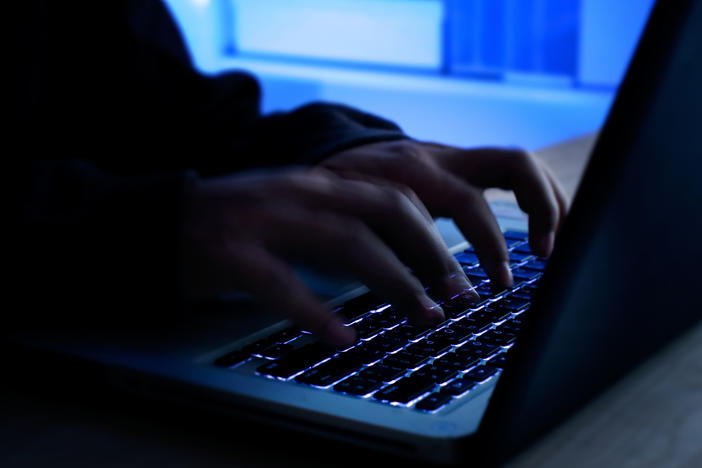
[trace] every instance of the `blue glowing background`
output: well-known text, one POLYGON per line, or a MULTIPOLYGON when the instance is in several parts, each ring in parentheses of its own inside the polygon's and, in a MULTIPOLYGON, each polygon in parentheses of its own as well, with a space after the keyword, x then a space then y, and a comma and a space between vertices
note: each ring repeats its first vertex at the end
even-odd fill
POLYGON ((413 137, 463 146, 490 145, 518 145, 532 150, 598 129, 605 117, 654 0, 421 0, 165 0, 179 23, 197 67, 207 74, 242 68, 255 74, 263 84, 263 111, 285 110, 313 100, 341 102, 392 119, 413 137))

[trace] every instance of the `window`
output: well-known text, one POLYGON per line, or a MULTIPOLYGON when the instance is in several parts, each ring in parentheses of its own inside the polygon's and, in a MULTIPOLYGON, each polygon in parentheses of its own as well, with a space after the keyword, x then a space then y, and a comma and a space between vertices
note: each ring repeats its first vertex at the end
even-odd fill
POLYGON ((173 10, 198 68, 211 73, 240 68, 255 74, 263 88, 262 111, 284 111, 314 100, 340 102, 379 115, 397 123, 412 137, 463 146, 516 144, 533 150, 575 136, 597 130, 602 123, 654 0, 164 0, 173 10))
POLYGON ((380 0, 230 0, 231 31, 229 52, 278 58, 293 58, 359 65, 400 66, 438 70, 441 65, 443 6, 441 0, 414 0, 410 1, 380 0))
POLYGON ((654 0, 625 0, 614 2, 607 0, 219 0, 219 21, 224 44, 219 48, 225 55, 362 67, 398 68, 432 73, 496 80, 537 80, 567 85, 616 87, 654 0))

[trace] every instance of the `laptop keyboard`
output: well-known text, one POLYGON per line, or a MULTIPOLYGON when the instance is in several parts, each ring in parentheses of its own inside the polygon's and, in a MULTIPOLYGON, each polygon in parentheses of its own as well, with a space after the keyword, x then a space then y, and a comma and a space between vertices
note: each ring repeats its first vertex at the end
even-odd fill
POLYGON ((350 300, 337 310, 349 325, 355 328, 359 338, 353 346, 343 350, 333 349, 316 340, 307 332, 295 327, 287 328, 218 358, 215 362, 217 366, 234 369, 246 362, 256 362, 255 373, 260 376, 370 400, 379 403, 405 407, 424 412, 435 412, 456 401, 472 394, 500 373, 509 357, 509 352, 521 329, 523 319, 529 309, 531 298, 546 265, 546 259, 535 257, 529 249, 526 233, 510 231, 504 233, 510 252, 510 261, 514 282, 512 288, 501 290, 493 289, 472 248, 454 254, 482 299, 477 303, 470 303, 460 298, 440 303, 446 315, 444 323, 429 327, 412 324, 390 305, 379 300, 370 292, 350 300))

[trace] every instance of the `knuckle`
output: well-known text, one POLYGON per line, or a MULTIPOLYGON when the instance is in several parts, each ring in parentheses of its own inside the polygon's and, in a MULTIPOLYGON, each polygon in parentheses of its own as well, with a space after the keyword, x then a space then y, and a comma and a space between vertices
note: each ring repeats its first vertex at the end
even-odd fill
POLYGON ((525 169, 534 169, 537 165, 535 157, 531 152, 524 150, 514 150, 513 153, 513 158, 518 168, 525 169))
POLYGON ((338 232, 338 236, 348 252, 357 252, 365 249, 368 244, 369 238, 369 229, 366 225, 359 221, 353 220, 348 220, 345 222, 337 225, 338 232))
POLYGON ((408 211, 409 207, 409 199, 402 191, 397 188, 391 187, 383 187, 385 201, 385 205, 388 211, 395 213, 396 212, 404 213, 408 211))
POLYGON ((421 146, 414 141, 410 140, 402 140, 395 143, 393 147, 392 152, 402 160, 404 164, 412 168, 425 167, 430 159, 428 152, 424 150, 421 146))
POLYGON ((396 187, 397 191, 404 197, 404 201, 408 200, 408 201, 416 203, 420 200, 418 196, 414 190, 410 187, 403 184, 396 187))
POLYGON ((370 230, 363 222, 354 218, 342 216, 330 213, 318 214, 314 221, 316 229, 322 236, 323 242, 327 243, 331 246, 344 245, 342 252, 346 252, 351 251, 355 252, 367 245, 369 236, 370 230))

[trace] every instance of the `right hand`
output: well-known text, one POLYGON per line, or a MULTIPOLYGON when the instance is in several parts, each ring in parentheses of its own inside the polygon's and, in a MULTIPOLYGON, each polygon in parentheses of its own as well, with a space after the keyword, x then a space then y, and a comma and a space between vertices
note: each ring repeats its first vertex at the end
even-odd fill
POLYGON ((323 269, 351 273, 372 290, 417 322, 435 322, 444 318, 441 308, 428 297, 423 285, 428 285, 445 298, 460 294, 475 296, 460 266, 449 252, 426 209, 412 191, 403 187, 341 178, 322 168, 261 173, 246 173, 217 178, 196 180, 188 191, 183 229, 182 266, 186 292, 192 297, 213 297, 221 293, 234 290, 245 290, 264 306, 286 313, 302 327, 334 345, 345 346, 355 342, 355 331, 330 312, 331 308, 314 295, 296 275, 288 261, 298 260, 323 269))

